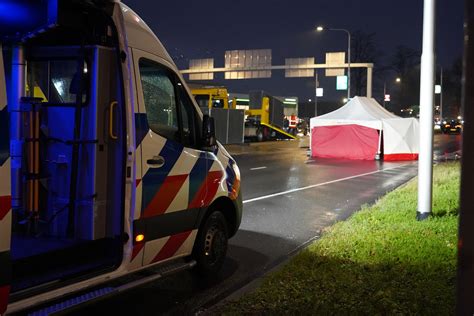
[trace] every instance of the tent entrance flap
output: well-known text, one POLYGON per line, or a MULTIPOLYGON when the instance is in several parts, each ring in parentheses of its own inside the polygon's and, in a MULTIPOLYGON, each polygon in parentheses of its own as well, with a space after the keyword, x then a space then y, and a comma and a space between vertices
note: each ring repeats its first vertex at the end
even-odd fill
POLYGON ((317 126, 312 129, 311 142, 312 157, 331 158, 355 159, 366 160, 373 160, 378 150, 379 142, 379 135, 378 130, 354 124, 349 125, 327 126, 317 126))

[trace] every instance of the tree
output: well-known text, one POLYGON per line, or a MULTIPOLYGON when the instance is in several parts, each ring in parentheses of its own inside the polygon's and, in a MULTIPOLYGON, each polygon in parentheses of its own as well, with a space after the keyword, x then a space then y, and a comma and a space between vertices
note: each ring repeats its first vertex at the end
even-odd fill
POLYGON ((399 77, 403 77, 404 75, 408 74, 413 67, 420 64, 420 53, 413 49, 402 45, 397 47, 391 61, 391 68, 396 72, 399 77))
MULTIPOLYGON (((452 118, 460 115, 461 102, 462 78, 462 58, 458 57, 453 63, 449 69, 444 69, 443 74, 443 116, 446 118, 452 118)), ((440 83, 439 74, 438 72, 437 83, 440 83)), ((437 103, 439 103, 439 98, 437 98, 437 103)))
POLYGON ((419 104, 420 73, 420 53, 414 49, 404 46, 398 46, 396 49, 394 54, 391 59, 390 67, 401 80, 398 87, 398 93, 394 101, 392 104, 397 106, 392 107, 392 110, 397 110, 419 104))
MULTIPOLYGON (((377 48, 376 38, 376 33, 367 33, 359 30, 352 33, 351 42, 351 62, 356 63, 358 62, 367 63, 367 62, 377 64, 379 58, 383 55, 377 48)), ((353 95, 361 96, 365 94, 367 69, 363 68, 353 68, 351 71, 351 84, 353 88, 353 95)), ((376 68, 373 74, 375 78, 377 74, 383 68, 376 68)))

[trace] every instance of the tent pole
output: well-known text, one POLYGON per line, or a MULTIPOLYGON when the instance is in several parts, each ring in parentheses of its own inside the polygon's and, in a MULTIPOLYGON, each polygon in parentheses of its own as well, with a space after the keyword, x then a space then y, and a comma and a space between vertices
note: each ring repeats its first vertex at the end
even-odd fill
POLYGON ((378 149, 377 153, 375 157, 375 160, 380 160, 381 158, 381 145, 382 135, 383 129, 380 129, 379 132, 379 136, 378 149))

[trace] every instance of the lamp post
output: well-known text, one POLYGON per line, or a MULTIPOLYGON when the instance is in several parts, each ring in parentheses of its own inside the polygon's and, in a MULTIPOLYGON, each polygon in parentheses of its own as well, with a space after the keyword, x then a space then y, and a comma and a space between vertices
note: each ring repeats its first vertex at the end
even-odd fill
MULTIPOLYGON (((348 76, 347 74, 348 81, 347 98, 350 99, 350 95, 351 80, 350 74, 351 54, 351 36, 350 32, 346 29, 338 28, 329 28, 326 30, 333 31, 340 31, 345 32, 348 36, 348 47, 347 51, 348 59, 348 76)), ((319 26, 315 29, 319 32, 321 32, 325 30, 324 26, 319 26)))
POLYGON ((434 95, 435 69, 435 34, 436 0, 424 0, 423 19, 423 39, 420 74, 420 131, 418 177, 418 201, 417 220, 423 220, 429 217, 432 211, 432 191, 433 169, 433 117, 434 95))
MULTIPOLYGON (((386 88, 386 82, 384 79, 383 94, 383 105, 385 109, 386 105, 385 97, 387 93, 386 88)), ((401 79, 402 78, 398 77, 395 79, 395 83, 401 84, 399 83, 401 83, 401 79)))
POLYGON ((439 115, 441 121, 443 118, 443 68, 444 67, 440 66, 440 84, 441 88, 440 95, 440 102, 439 115))
POLYGON ((318 86, 319 88, 318 72, 316 68, 315 70, 315 117, 319 116, 318 115, 317 113, 318 95, 318 86))

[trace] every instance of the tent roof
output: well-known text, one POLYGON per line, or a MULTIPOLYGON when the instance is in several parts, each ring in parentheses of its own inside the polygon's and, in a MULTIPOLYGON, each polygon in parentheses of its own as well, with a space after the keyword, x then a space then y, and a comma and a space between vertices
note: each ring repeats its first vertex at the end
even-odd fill
POLYGON ((324 115, 312 118, 311 121, 311 127, 316 126, 341 125, 356 124, 372 128, 381 129, 382 120, 385 119, 401 118, 384 109, 374 98, 361 97, 357 96, 340 108, 334 111, 324 115))

